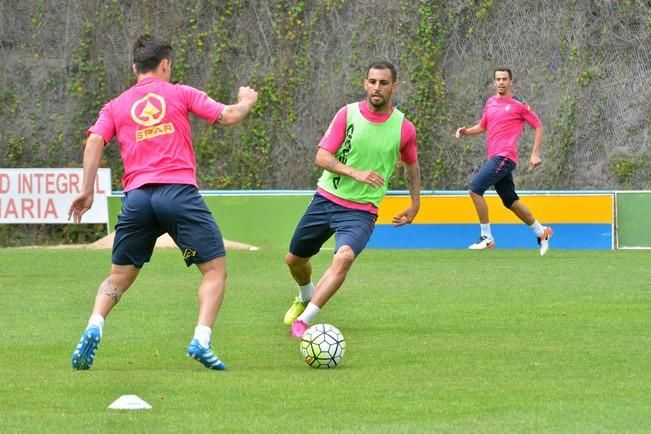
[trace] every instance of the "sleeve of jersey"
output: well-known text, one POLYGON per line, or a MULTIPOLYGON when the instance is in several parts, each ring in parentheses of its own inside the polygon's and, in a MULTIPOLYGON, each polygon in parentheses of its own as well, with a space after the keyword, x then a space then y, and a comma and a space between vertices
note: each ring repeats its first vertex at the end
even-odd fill
POLYGON ((104 140, 105 144, 109 142, 114 136, 116 131, 115 125, 111 111, 111 103, 109 102, 101 109, 98 118, 95 123, 87 130, 86 135, 87 137, 92 133, 100 135, 104 140))
POLYGON ((534 111, 529 105, 525 103, 524 112, 523 116, 525 121, 533 128, 537 128, 542 125, 542 123, 538 116, 534 111))
POLYGON ((187 102, 189 111, 200 118, 211 123, 215 123, 224 109, 225 105, 212 99, 204 92, 187 85, 179 85, 180 90, 187 102))
POLYGON ((487 128, 488 122, 487 116, 487 112, 486 107, 487 109, 487 102, 484 106, 484 107, 481 118, 479 121, 479 125, 483 128, 487 128))
POLYGON ((415 126, 408 119, 404 119, 402 124, 401 133, 401 138, 400 155, 403 162, 407 164, 412 164, 418 162, 417 149, 417 138, 415 126))
POLYGON ((337 152, 337 151, 344 141, 347 121, 347 107, 345 106, 339 110, 331 122, 326 132, 322 138, 318 146, 333 154, 337 152))

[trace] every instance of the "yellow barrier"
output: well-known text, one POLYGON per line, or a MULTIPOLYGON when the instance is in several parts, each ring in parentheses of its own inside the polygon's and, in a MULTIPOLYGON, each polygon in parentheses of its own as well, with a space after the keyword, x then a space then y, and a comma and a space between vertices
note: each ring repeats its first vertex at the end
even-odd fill
MULTIPOLYGON (((613 196, 609 194, 593 194, 587 195, 571 194, 524 195, 519 197, 541 223, 613 223, 614 209, 613 196)), ((414 224, 432 224, 436 223, 449 224, 479 223, 470 196, 427 195, 421 197, 421 208, 414 224)), ((392 217, 407 208, 410 204, 410 198, 406 196, 387 196, 381 204, 377 224, 390 224, 392 217)), ((486 199, 488 204, 491 223, 520 223, 519 219, 509 210, 505 208, 498 196, 487 195, 486 199)))

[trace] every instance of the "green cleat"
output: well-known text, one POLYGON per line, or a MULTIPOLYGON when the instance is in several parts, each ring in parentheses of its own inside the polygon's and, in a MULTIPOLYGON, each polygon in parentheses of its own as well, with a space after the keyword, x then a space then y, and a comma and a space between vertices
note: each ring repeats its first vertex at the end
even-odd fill
POLYGON ((309 302, 303 302, 298 296, 292 304, 286 313, 284 317, 284 325, 291 325, 305 309, 309 302))

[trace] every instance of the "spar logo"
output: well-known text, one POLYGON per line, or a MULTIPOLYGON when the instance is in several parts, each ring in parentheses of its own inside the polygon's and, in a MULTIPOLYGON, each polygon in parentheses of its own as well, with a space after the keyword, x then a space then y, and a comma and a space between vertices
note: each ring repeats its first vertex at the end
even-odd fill
POLYGON ((145 127, 136 131, 136 141, 140 141, 156 137, 162 135, 170 134, 174 133, 174 127, 172 123, 168 123, 160 124, 164 118, 166 113, 166 104, 164 98, 154 93, 148 93, 142 98, 134 102, 131 108, 131 118, 139 125, 145 127))

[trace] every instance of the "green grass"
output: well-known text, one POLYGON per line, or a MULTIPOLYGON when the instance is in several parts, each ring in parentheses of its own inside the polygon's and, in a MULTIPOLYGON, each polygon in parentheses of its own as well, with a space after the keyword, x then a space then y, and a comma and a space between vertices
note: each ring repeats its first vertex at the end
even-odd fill
MULTIPOLYGON (((97 359, 91 371, 73 372, 69 358, 87 321, 96 288, 109 269, 110 253, 102 250, 0 249, 0 430, 4 432, 129 432, 324 433, 613 432, 651 432, 651 253, 642 251, 553 251, 541 259, 535 250, 478 252, 417 250, 413 251, 366 250, 354 266, 345 285, 318 317, 318 322, 334 323, 347 338, 347 352, 341 366, 333 370, 316 370, 303 365, 296 341, 290 338, 281 318, 296 293, 279 250, 229 252, 227 294, 214 333, 214 347, 230 368, 225 372, 211 372, 185 356, 196 316, 196 285, 200 276, 195 268, 186 269, 176 250, 159 250, 107 321, 97 359), (153 406, 150 411, 114 411, 106 407, 123 394, 136 394, 153 406)), ((331 258, 331 251, 316 256, 313 266, 318 277, 331 258)))

